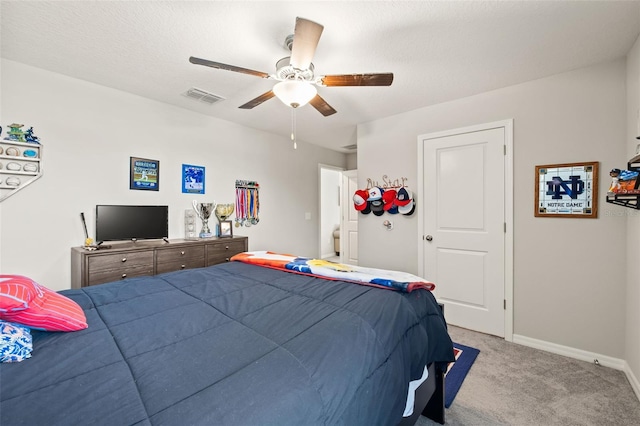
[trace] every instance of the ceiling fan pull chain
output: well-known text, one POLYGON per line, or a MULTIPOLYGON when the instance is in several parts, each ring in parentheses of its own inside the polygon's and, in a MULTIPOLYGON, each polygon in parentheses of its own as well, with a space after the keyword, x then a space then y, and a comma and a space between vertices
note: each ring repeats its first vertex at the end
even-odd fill
POLYGON ((291 140, 293 141, 293 145, 294 149, 297 149, 296 134, 296 116, 295 114, 296 108, 292 108, 292 120, 291 125, 292 129, 291 134, 291 140))

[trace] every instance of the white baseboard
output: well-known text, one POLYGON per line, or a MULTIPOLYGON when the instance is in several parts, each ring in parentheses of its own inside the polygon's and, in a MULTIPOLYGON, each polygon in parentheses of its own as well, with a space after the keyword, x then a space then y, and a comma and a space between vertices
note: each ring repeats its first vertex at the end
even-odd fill
POLYGON ((625 362, 625 367, 624 371, 635 393, 637 398, 640 400, 640 382, 636 376, 634 374, 627 362, 625 362))
POLYGON ((592 363, 597 359, 600 365, 623 371, 626 375, 637 398, 640 400, 640 383, 628 364, 626 360, 616 358, 553 343, 515 334, 513 336, 513 343, 515 343, 549 352, 592 363))
POLYGON ((557 344, 528 337, 515 334, 513 336, 513 342, 519 344, 576 359, 593 363, 597 359, 600 365, 616 369, 616 370, 625 371, 626 360, 615 358, 595 353, 557 344))

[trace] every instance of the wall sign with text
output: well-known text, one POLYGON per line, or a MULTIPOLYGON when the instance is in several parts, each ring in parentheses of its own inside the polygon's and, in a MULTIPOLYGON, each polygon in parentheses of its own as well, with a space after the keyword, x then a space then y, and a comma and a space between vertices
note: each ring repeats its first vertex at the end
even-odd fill
POLYGON ((598 162, 584 162, 582 163, 572 163, 535 166, 535 217, 586 218, 597 218, 598 186, 598 162))

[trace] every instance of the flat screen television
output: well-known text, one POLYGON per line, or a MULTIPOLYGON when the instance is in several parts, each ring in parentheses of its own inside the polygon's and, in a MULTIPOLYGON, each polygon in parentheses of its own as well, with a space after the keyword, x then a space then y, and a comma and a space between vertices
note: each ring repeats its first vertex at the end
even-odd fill
POLYGON ((96 241, 111 241, 128 240, 151 239, 160 239, 168 237, 168 206, 130 205, 96 205, 96 241))

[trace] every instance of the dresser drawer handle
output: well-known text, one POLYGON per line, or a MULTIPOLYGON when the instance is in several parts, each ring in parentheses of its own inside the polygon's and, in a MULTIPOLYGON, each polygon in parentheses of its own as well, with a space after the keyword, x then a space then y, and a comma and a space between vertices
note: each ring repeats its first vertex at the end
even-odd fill
POLYGON ((187 266, 183 264, 182 266, 181 264, 181 269, 183 269, 187 266))
POLYGON ((225 246, 225 249, 228 250, 229 250, 229 246, 225 246))
POLYGON ((230 258, 225 258, 225 261, 228 262, 230 261, 230 258))
POLYGON ((185 252, 183 251, 181 251, 181 255, 185 255, 185 252))
POLYGON ((125 273, 122 274, 122 279, 125 279, 127 276, 127 274, 125 273))
POLYGON ((122 262, 126 262, 127 260, 126 256, 125 258, 124 256, 122 259, 122 262))

